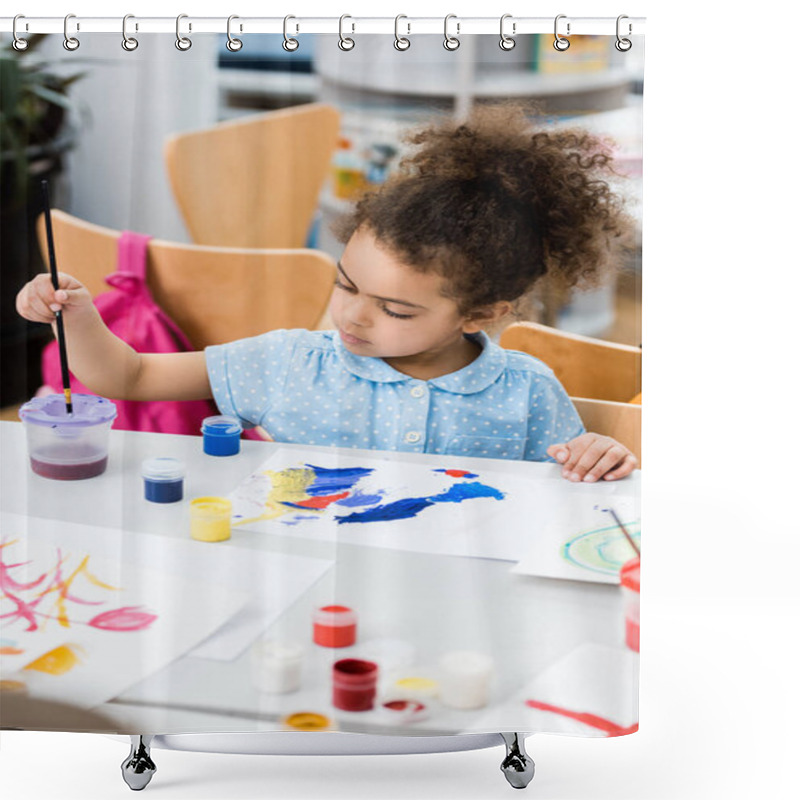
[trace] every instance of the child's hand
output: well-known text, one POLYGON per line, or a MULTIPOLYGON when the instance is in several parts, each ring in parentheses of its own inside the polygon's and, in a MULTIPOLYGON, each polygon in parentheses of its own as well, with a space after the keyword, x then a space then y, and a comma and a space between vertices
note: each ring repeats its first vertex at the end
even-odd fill
POLYGON ((554 444, 547 448, 547 454, 563 465, 562 476, 572 481, 594 482, 602 478, 606 480, 616 480, 627 476, 636 468, 638 461, 630 450, 612 438, 593 433, 585 433, 565 444, 554 444))
POLYGON ((60 310, 71 311, 93 306, 90 293, 81 283, 71 276, 64 273, 59 273, 59 291, 54 290, 50 275, 42 273, 26 284, 19 292, 16 299, 16 309, 22 317, 35 322, 52 323, 55 318, 55 312, 60 310))

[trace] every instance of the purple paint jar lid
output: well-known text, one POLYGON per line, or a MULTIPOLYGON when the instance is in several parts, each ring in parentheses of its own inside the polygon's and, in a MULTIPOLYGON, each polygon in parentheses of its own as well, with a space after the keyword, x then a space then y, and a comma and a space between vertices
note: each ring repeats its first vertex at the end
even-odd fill
POLYGON ((34 397, 20 408, 19 413, 20 419, 27 423, 49 427, 86 428, 111 422, 117 415, 116 405, 108 399, 94 395, 72 394, 73 414, 67 415, 65 399, 63 394, 52 394, 42 397, 34 397))

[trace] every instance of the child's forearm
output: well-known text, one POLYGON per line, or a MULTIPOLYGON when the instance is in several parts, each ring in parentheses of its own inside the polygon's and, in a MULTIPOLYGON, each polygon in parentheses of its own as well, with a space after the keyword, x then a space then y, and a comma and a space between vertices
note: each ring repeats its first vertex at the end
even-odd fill
MULTIPOLYGON (((65 335, 69 370, 93 393, 114 399, 135 399, 137 378, 141 368, 141 355, 109 330, 94 307, 90 307, 77 314, 65 314, 65 335)), ((56 324, 52 325, 54 332, 57 336, 56 324)))

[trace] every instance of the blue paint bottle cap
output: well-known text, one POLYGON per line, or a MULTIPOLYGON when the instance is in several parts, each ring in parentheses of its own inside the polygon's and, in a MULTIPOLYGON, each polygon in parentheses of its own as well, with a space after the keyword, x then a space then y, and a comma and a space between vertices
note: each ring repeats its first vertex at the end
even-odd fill
POLYGON ((184 462, 179 459, 168 457, 152 457, 142 461, 141 473, 143 478, 152 481, 174 481, 184 478, 186 473, 186 467, 184 462))
POLYGON ((238 436, 243 430, 241 423, 235 417, 224 415, 217 415, 205 418, 202 422, 201 432, 205 434, 238 436))

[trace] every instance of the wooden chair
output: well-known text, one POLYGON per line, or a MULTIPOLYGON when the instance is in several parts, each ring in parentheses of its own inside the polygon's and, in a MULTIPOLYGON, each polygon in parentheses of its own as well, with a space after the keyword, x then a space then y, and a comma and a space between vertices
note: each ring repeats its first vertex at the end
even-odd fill
POLYGON ((533 322, 517 322, 507 327, 500 336, 500 343, 504 348, 522 351, 541 359, 551 368, 570 396, 622 402, 627 402, 641 391, 641 348, 569 333, 533 322))
MULTIPOLYGON (((259 334, 273 329, 300 327, 314 329, 326 310, 336 273, 335 263, 328 255, 318 251, 303 249, 250 250, 173 243, 154 239, 149 242, 147 282, 155 301, 182 329, 196 349, 259 334)), ((93 296, 109 289, 103 278, 116 270, 118 231, 91 224, 58 210, 53 210, 52 221, 58 269, 81 280, 93 296)), ((44 218, 41 214, 37 226, 39 242, 46 261, 47 248, 44 218)))
POLYGON ((334 107, 322 104, 308 104, 227 121, 205 130, 175 135, 166 140, 164 153, 168 175, 176 201, 193 241, 198 244, 251 248, 296 248, 304 246, 311 221, 317 206, 319 193, 328 174, 339 131, 339 114, 334 107))
POLYGON ((588 431, 612 437, 630 449, 637 458, 641 467, 641 424, 642 406, 636 404, 572 397, 571 399, 588 431))

